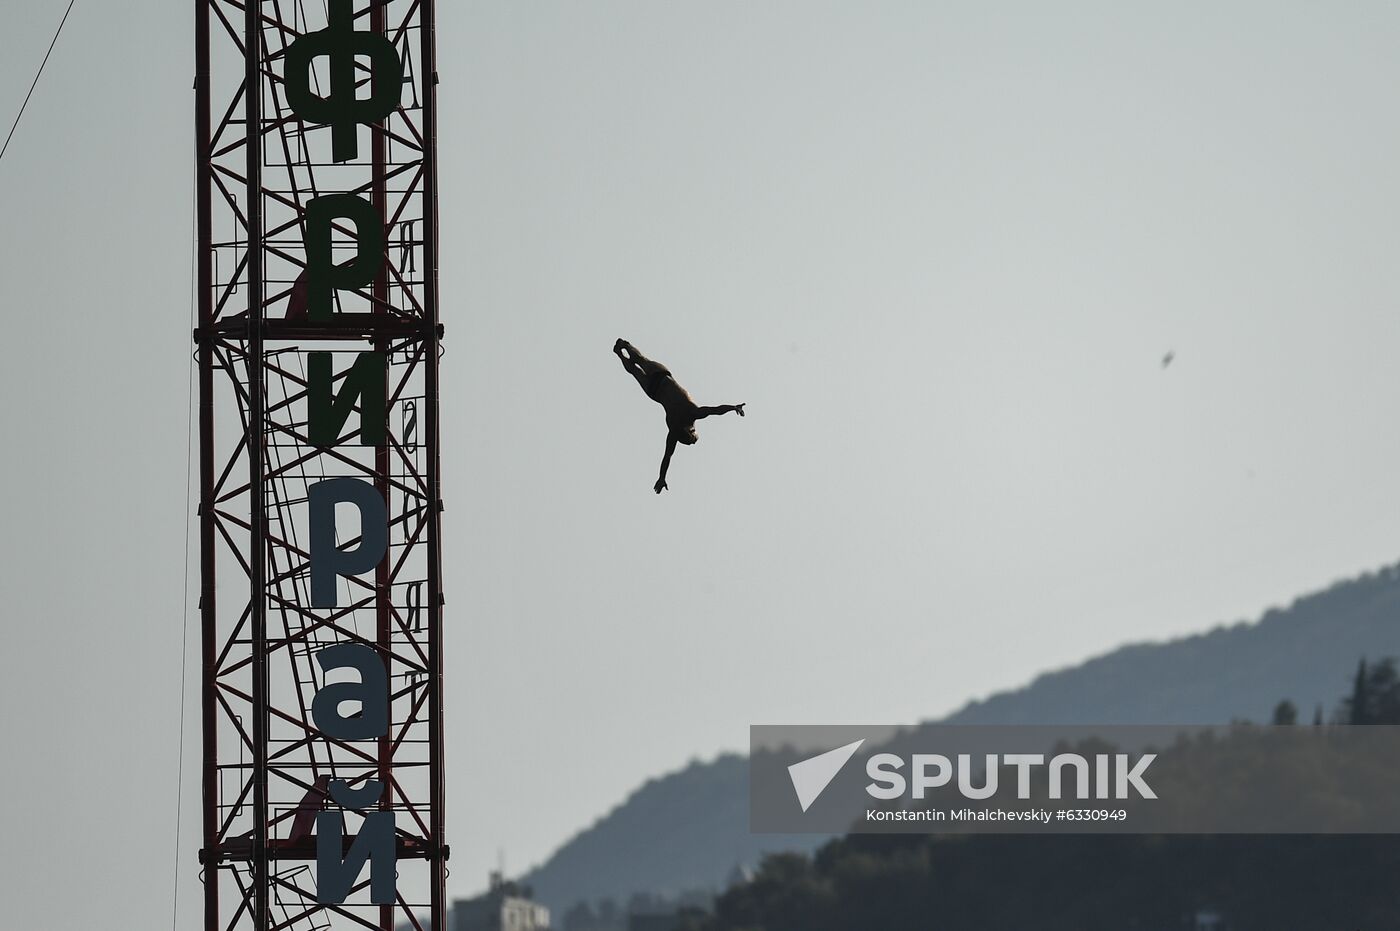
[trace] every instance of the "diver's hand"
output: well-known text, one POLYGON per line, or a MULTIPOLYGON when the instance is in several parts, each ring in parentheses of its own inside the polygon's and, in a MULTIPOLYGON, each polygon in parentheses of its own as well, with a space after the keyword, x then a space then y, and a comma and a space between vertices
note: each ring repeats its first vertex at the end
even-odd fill
POLYGON ((669 487, 663 479, 659 479, 654 486, 655 493, 659 494, 669 487))

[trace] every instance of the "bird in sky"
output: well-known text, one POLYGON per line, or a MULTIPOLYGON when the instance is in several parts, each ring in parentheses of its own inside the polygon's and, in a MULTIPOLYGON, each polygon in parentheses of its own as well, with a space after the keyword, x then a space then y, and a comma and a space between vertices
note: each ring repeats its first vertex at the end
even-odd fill
POLYGON ((1161 367, 1164 369, 1170 366, 1175 356, 1174 350, 1169 350, 1163 357, 1161 361, 1161 367))

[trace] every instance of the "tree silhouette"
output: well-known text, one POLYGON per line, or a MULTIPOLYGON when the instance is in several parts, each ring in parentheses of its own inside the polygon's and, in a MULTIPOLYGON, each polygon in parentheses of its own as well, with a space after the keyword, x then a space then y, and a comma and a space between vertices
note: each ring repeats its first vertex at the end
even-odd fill
POLYGON ((1364 657, 1358 664, 1351 693, 1339 706, 1337 718, 1343 723, 1353 725, 1400 724, 1400 675, 1395 658, 1389 657, 1369 666, 1364 657))

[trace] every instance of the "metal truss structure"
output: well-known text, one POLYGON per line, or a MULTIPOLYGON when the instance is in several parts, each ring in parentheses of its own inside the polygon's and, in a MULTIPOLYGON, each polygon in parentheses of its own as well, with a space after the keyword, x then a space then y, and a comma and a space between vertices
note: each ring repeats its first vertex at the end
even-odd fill
MULTIPOLYGON (((314 931, 355 927, 445 931, 441 620, 438 388, 441 327, 438 320, 434 0, 196 0, 198 325, 202 667, 204 928, 208 931, 314 931), (286 51, 299 37, 329 28, 338 8, 352 8, 354 30, 388 38, 402 63, 402 94, 389 117, 356 126, 358 155, 347 160, 332 152, 332 127, 307 122, 288 105, 286 51), (361 876, 342 903, 318 900, 316 830, 333 780, 363 784, 372 778, 386 787, 373 810, 393 812, 397 876, 393 903, 371 902, 368 876, 361 876), (371 484, 387 501, 388 549, 373 572, 338 579, 338 607, 311 607, 308 490, 316 481, 351 476, 371 484), (334 314, 325 320, 307 311, 307 203, 325 194, 353 194, 373 204, 387 237, 384 261, 370 285, 334 291, 334 314), (328 683, 317 652, 338 643, 368 646, 386 663, 390 696, 388 733, 371 740, 336 740, 313 724, 312 700, 328 683), (328 353, 337 391, 361 352, 384 354, 387 428, 383 443, 361 446, 359 396, 336 444, 316 445, 309 432, 312 353, 328 353)), ((336 263, 355 253, 355 229, 333 222, 330 242, 336 263)), ((311 64, 311 84, 325 94, 336 64, 322 56, 311 64)), ((343 811, 347 851, 369 811, 343 811)), ((338 545, 353 545, 359 529, 337 514, 338 545)), ((372 66, 355 57, 356 86, 373 84, 372 66)))

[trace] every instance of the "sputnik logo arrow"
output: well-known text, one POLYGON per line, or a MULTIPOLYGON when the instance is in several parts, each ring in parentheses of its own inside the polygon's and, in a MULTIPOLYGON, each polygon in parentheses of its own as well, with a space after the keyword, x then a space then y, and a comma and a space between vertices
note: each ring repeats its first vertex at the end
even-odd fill
POLYGON ((787 768, 801 808, 805 813, 865 741, 862 739, 791 765, 787 768))

